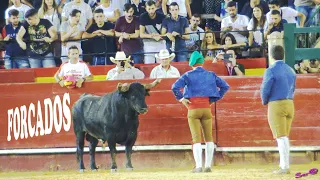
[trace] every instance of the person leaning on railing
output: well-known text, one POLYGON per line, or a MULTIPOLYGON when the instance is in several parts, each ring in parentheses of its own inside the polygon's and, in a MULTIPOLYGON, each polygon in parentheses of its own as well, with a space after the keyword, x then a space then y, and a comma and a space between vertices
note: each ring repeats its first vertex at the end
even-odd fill
POLYGON ((221 47, 216 41, 215 33, 213 31, 209 30, 205 32, 204 38, 201 44, 201 50, 203 50, 202 53, 205 58, 205 60, 213 60, 215 56, 217 51, 216 49, 217 49, 221 47))

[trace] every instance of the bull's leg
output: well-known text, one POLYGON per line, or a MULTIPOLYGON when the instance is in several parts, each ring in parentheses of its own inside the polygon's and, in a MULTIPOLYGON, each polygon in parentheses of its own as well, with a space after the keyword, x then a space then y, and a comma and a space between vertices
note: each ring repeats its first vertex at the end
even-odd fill
POLYGON ((127 170, 132 170, 133 168, 131 161, 132 147, 132 145, 126 145, 126 150, 125 148, 127 163, 126 161, 126 166, 127 170))
POLYGON ((112 143, 108 142, 111 156, 112 159, 111 170, 113 172, 117 171, 116 156, 116 143, 112 143))
POLYGON ((98 143, 98 140, 90 135, 88 134, 86 134, 86 140, 90 142, 89 145, 90 160, 90 164, 91 170, 97 170, 98 168, 96 167, 95 158, 95 153, 96 147, 98 143))
POLYGON ((85 168, 84 166, 83 159, 83 154, 84 144, 85 132, 80 132, 76 134, 76 139, 77 149, 76 154, 77 152, 77 158, 79 165, 80 172, 83 172, 85 168))

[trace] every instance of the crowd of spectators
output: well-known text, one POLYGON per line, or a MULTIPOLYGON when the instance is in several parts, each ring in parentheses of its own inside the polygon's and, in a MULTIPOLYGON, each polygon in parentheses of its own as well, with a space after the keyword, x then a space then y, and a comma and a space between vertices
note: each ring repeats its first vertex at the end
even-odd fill
POLYGON ((205 59, 214 62, 227 58, 232 68, 239 68, 233 71, 232 75, 244 75, 244 67, 236 62, 236 58, 251 57, 250 49, 266 47, 267 37, 274 32, 283 33, 283 23, 294 23, 301 27, 306 26, 318 25, 318 16, 312 17, 320 0, 297 0, 293 1, 273 0, 173 0, 28 0, 10 0, 10 5, 5 12, 6 25, 2 30, 0 40, 6 41, 5 68, 23 68, 54 67, 62 63, 70 62, 69 53, 70 47, 77 47, 80 59, 88 62, 92 65, 110 65, 115 63, 114 59, 117 51, 121 51, 131 59, 126 66, 137 64, 143 64, 164 63, 154 55, 165 49, 170 53, 175 53, 171 61, 180 62, 187 61, 192 51, 200 50, 205 59), (204 19, 202 14, 212 15, 210 19, 204 19))

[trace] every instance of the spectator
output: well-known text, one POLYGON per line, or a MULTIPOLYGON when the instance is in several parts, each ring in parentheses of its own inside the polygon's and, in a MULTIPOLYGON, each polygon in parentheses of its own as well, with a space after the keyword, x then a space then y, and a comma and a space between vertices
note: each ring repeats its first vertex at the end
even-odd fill
POLYGON ((166 45, 168 50, 171 49, 172 51, 176 51, 176 55, 177 55, 174 60, 174 61, 178 62, 187 61, 188 55, 186 47, 185 40, 190 39, 190 29, 188 24, 188 20, 184 17, 178 15, 179 11, 179 7, 177 3, 175 2, 174 2, 170 4, 169 8, 170 14, 171 12, 171 16, 163 20, 161 34, 166 36, 168 39, 166 45))
POLYGON ((284 19, 282 19, 280 12, 277 10, 272 10, 270 14, 271 14, 271 20, 267 27, 267 29, 265 31, 264 35, 264 39, 267 40, 267 36, 273 33, 274 32, 279 32, 283 34, 284 29, 284 25, 283 24, 288 22, 284 19))
POLYGON ((138 16, 139 16, 143 13, 146 12, 145 6, 145 2, 141 0, 129 0, 129 2, 133 5, 134 13, 133 15, 138 16))
POLYGON ((242 53, 240 49, 240 47, 244 47, 247 46, 247 43, 238 43, 235 38, 231 33, 229 33, 224 36, 223 37, 221 41, 221 46, 226 50, 230 49, 231 48, 238 48, 235 51, 238 58, 242 57, 242 53))
POLYGON ((145 54, 144 59, 144 63, 147 64, 155 63, 156 61, 154 54, 148 52, 156 52, 160 49, 162 49, 166 48, 166 45, 160 34, 162 23, 165 18, 163 14, 156 12, 156 4, 154 1, 150 0, 146 2, 146 8, 147 12, 142 14, 140 17, 140 37, 143 38, 144 50, 145 54))
POLYGON ((237 14, 237 6, 236 2, 232 1, 227 4, 227 10, 229 14, 229 16, 222 19, 221 26, 221 31, 225 32, 228 31, 246 31, 244 32, 231 32, 231 33, 235 38, 238 43, 248 42, 247 41, 247 36, 246 38, 247 32, 247 28, 249 21, 247 17, 243 15, 237 14))
POLYGON ((202 54, 204 55, 206 61, 207 60, 213 60, 213 59, 215 56, 215 49, 220 48, 220 43, 219 45, 216 41, 215 33, 210 30, 205 33, 205 39, 202 41, 201 48, 203 50, 202 54))
MULTIPOLYGON (((305 22, 309 22, 309 24, 307 24, 307 26, 314 25, 315 22, 312 20, 310 20, 315 12, 316 11, 315 6, 315 1, 313 0, 295 0, 294 2, 295 8, 297 11, 303 13, 306 17, 306 18, 305 22)), ((299 25, 301 23, 301 19, 299 16, 298 21, 299 25)))
POLYGON ((136 68, 130 65, 129 60, 130 62, 130 56, 127 58, 124 52, 122 51, 118 52, 117 51, 115 58, 111 57, 110 58, 111 61, 115 64, 116 64, 116 67, 110 70, 107 74, 107 80, 119 80, 138 79, 143 79, 145 76, 143 72, 136 68))
POLYGON ((267 25, 266 18, 263 12, 264 12, 262 7, 260 6, 255 6, 253 9, 253 14, 251 20, 249 21, 248 30, 250 31, 249 33, 249 37, 248 42, 249 46, 254 46, 258 45, 261 46, 264 41, 263 37, 264 37, 263 33, 266 28, 267 30, 267 25))
POLYGON ((287 21, 289 23, 297 23, 296 18, 299 17, 300 19, 300 27, 304 27, 304 22, 305 24, 306 17, 304 14, 297 11, 289 7, 281 7, 280 9, 280 1, 278 0, 270 0, 269 3, 269 7, 270 11, 266 14, 268 25, 271 21, 271 11, 274 10, 278 10, 280 13, 281 19, 283 19, 287 21))
POLYGON ((30 56, 29 61, 31 68, 48 67, 54 67, 56 66, 51 49, 52 49, 51 43, 57 39, 57 33, 55 29, 52 24, 48 20, 39 18, 37 10, 33 9, 29 9, 25 14, 26 22, 23 23, 16 37, 16 39, 20 47, 25 50, 27 49, 27 54, 30 56), (22 40, 24 37, 27 41, 28 45, 22 40))
POLYGON ((127 56, 128 55, 132 55, 132 58, 135 64, 142 64, 143 62, 143 55, 139 54, 142 52, 142 48, 141 43, 139 37, 140 32, 139 29, 139 21, 138 17, 134 16, 133 15, 134 10, 131 4, 128 3, 124 5, 124 16, 120 17, 117 21, 115 25, 115 33, 116 37, 119 37, 119 42, 121 45, 121 50, 125 52, 127 56))
POLYGON ((115 41, 113 37, 114 35, 114 24, 107 22, 104 21, 105 19, 104 11, 101 9, 96 9, 94 12, 94 16, 95 24, 92 24, 86 33, 85 31, 82 37, 85 38, 94 38, 94 40, 90 42, 92 48, 94 53, 100 55, 94 55, 91 65, 109 65, 113 64, 109 59, 110 55, 106 55, 105 53, 110 53, 115 52, 116 48, 115 47, 115 41), (102 39, 102 36, 106 36, 104 37, 102 39), (94 37, 99 37, 97 38, 94 37))
POLYGON ((303 61, 298 61, 294 66, 295 71, 296 69, 296 73, 302 74, 313 73, 320 73, 320 61, 318 60, 301 60, 303 61))
POLYGON ((247 16, 250 20, 253 16, 251 15, 253 15, 253 11, 254 7, 259 6, 262 8, 262 11, 265 15, 269 10, 268 3, 263 0, 250 0, 249 2, 245 3, 242 9, 240 14, 247 16))
POLYGON ((110 0, 101 0, 101 5, 95 8, 98 9, 102 9, 104 13, 106 19, 105 20, 110 22, 115 23, 120 16, 120 12, 119 9, 114 7, 113 4, 110 3, 110 0))
MULTIPOLYGON (((204 5, 203 9, 204 9, 205 14, 214 14, 213 19, 206 19, 206 26, 208 29, 219 30, 221 26, 221 20, 222 20, 219 15, 223 13, 221 12, 224 12, 223 4, 223 0, 204 0, 203 5, 204 5)), ((192 6, 193 6, 196 4, 202 3, 197 0, 198 1, 193 1, 192 6)), ((199 14, 201 13, 202 15, 202 12, 198 12, 199 14)), ((195 12, 191 11, 193 12, 191 13, 197 13, 195 12)), ((199 4, 198 6, 200 6, 199 4)))
POLYGON ((6 9, 5 14, 6 24, 9 24, 9 12, 10 10, 15 9, 19 11, 19 21, 21 22, 25 20, 25 15, 27 11, 31 9, 30 7, 26 5, 21 3, 21 0, 11 0, 13 4, 12 6, 6 9))
POLYGON ((42 4, 38 12, 39 18, 41 18, 49 20, 53 25, 56 29, 58 32, 60 29, 60 18, 59 18, 62 11, 62 8, 58 6, 57 5, 55 1, 56 0, 43 0, 42 3, 42 4))
MULTIPOLYGON (((162 8, 164 15, 167 15, 168 14, 167 9, 167 5, 168 5, 170 9, 170 7, 172 3, 176 3, 177 4, 179 8, 179 12, 178 13, 180 16, 187 17, 191 18, 192 16, 191 10, 190 7, 190 0, 162 0, 162 8)), ((169 8, 169 12, 171 13, 170 10, 169 8)))
POLYGON ((127 0, 112 0, 111 3, 112 3, 112 7, 117 8, 115 9, 119 9, 120 15, 121 16, 125 15, 124 14, 124 10, 123 9, 124 5, 129 1, 127 0))
POLYGON ((172 52, 171 55, 167 49, 162 49, 164 50, 160 50, 159 54, 156 54, 155 56, 161 63, 161 64, 153 68, 150 74, 150 78, 175 78, 180 77, 180 74, 177 68, 176 68, 171 65, 170 64, 171 60, 173 60, 175 56, 174 52, 173 54, 172 52))
POLYGON ((83 82, 88 81, 92 81, 93 77, 89 69, 89 68, 85 62, 79 60, 79 49, 75 46, 71 46, 68 51, 68 56, 69 58, 68 62, 62 64, 59 69, 54 76, 56 81, 58 82, 61 87, 65 87, 65 81, 68 76, 73 76, 76 82, 76 86, 79 88, 82 87, 83 82))
POLYGON ((26 54, 25 50, 21 49, 19 45, 16 41, 16 35, 21 27, 21 23, 19 21, 19 11, 15 9, 11 9, 9 12, 9 24, 8 24, 3 28, 2 33, 3 37, 6 37, 2 40, 7 41, 6 48, 6 52, 4 60, 4 66, 6 69, 21 68, 30 68, 29 62, 26 56, 26 54))
POLYGON ((93 19, 92 21, 93 16, 92 11, 89 5, 84 2, 82 1, 84 0, 74 0, 70 2, 65 4, 65 7, 64 5, 61 17, 62 15, 62 21, 64 22, 68 20, 69 18, 70 13, 75 9, 79 10, 81 12, 80 23, 81 27, 86 30, 91 26, 93 19))
POLYGON ((229 76, 241 76, 245 75, 245 70, 244 66, 236 61, 237 56, 234 50, 228 50, 225 52, 219 53, 216 58, 213 62, 214 63, 218 61, 216 60, 223 60, 224 64, 225 63, 229 76))
POLYGON ((82 56, 81 41, 74 41, 77 40, 81 40, 83 33, 85 30, 82 25, 78 22, 80 22, 81 15, 81 11, 75 9, 71 11, 68 21, 63 22, 61 25, 61 31, 60 29, 61 34, 62 48, 61 57, 62 55, 62 62, 66 62, 68 61, 68 57, 63 57, 68 55, 68 51, 71 46, 75 46, 78 48, 79 54, 81 54, 82 56))
MULTIPOLYGON (((186 48, 190 51, 199 50, 199 46, 204 37, 204 30, 200 27, 199 26, 201 22, 201 18, 199 14, 194 14, 190 20, 190 26, 189 24, 190 32, 190 39, 188 40, 186 40, 186 48)), ((190 55, 192 54, 190 53, 189 53, 190 55)))

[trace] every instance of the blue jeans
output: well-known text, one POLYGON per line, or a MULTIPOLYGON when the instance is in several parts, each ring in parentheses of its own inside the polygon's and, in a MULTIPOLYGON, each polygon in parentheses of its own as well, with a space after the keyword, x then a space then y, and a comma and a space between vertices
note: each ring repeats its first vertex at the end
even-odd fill
POLYGON ((134 62, 134 64, 144 64, 144 54, 141 54, 144 52, 141 50, 139 50, 137 51, 133 53, 132 52, 131 58, 134 62))
POLYGON ((174 53, 176 54, 175 58, 171 61, 175 62, 184 62, 188 61, 188 52, 178 52, 174 53))
POLYGON ((114 64, 110 61, 109 56, 94 56, 92 60, 91 65, 95 66, 98 65, 112 65, 114 64))
MULTIPOLYGON (((184 40, 176 40, 175 47, 175 51, 173 53, 175 53, 176 57, 171 61, 176 62, 184 62, 188 60, 188 52, 187 52, 188 50, 186 49, 186 45, 184 40)), ((172 53, 171 47, 172 46, 172 42, 171 41, 167 41, 166 44, 166 46, 169 52, 172 53)))
POLYGON ((52 67, 56 67, 56 64, 52 53, 47 54, 46 56, 42 57, 41 56, 37 57, 33 57, 29 58, 29 61, 31 68, 39 68, 43 67, 47 68, 52 67))
MULTIPOLYGON (((297 5, 296 10, 302 13, 306 16, 306 20, 305 24, 306 23, 310 20, 310 21, 309 23, 305 25, 307 27, 311 25, 314 25, 315 22, 313 18, 311 21, 310 19, 315 11, 316 11, 316 9, 312 7, 308 6, 298 6, 297 5)), ((298 22, 300 25, 300 19, 298 16, 298 22)), ((317 17, 316 15, 315 17, 317 17)))
POLYGON ((11 58, 11 57, 6 55, 4 59, 4 65, 5 69, 12 69, 19 68, 17 69, 26 68, 30 68, 29 62, 27 58, 20 57, 18 58, 11 58))

